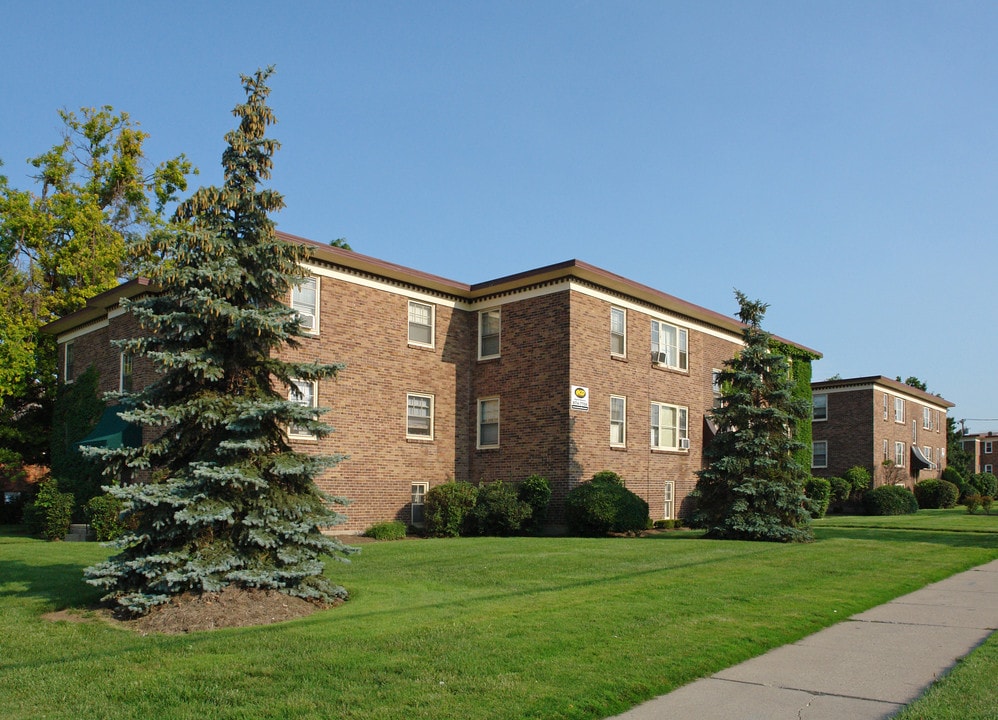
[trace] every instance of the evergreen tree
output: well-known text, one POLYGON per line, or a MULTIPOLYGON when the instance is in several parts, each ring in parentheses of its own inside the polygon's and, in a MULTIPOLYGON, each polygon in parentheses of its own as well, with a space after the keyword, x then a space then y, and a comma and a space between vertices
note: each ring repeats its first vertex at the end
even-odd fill
POLYGON ((227 586, 272 589, 324 603, 347 595, 324 576, 323 553, 342 560, 352 550, 319 530, 343 521, 327 502, 342 504, 346 501, 322 495, 313 479, 342 456, 313 456, 293 451, 287 439, 287 427, 304 428, 319 438, 332 430, 318 420, 317 411, 287 398, 295 380, 308 382, 334 377, 342 365, 285 362, 274 356, 279 347, 297 348, 302 332, 298 315, 282 303, 305 274, 300 264, 308 255, 303 247, 278 240, 270 214, 284 206, 280 194, 259 185, 269 177, 278 143, 264 134, 275 118, 267 104, 269 68, 242 78, 248 100, 234 109, 240 125, 225 136, 229 147, 223 152, 224 186, 201 188, 177 209, 178 232, 148 236, 136 249, 140 256, 161 258, 145 270, 162 292, 127 304, 148 335, 120 343, 123 350, 153 359, 161 377, 138 393, 124 395, 125 419, 156 430, 157 438, 139 448, 94 451, 104 457, 112 474, 126 468, 151 470, 153 482, 112 488, 136 528, 118 540, 119 554, 85 571, 89 582, 107 590, 106 598, 127 613, 140 614, 178 594, 218 591, 227 586))
POLYGON ((704 452, 709 466, 700 471, 696 491, 697 507, 693 519, 694 526, 707 529, 709 537, 728 539, 805 542, 813 539, 809 514, 804 506, 803 485, 809 474, 793 456, 802 446, 795 438, 796 425, 809 421, 808 404, 795 396, 786 358, 773 348, 769 334, 761 330, 761 322, 768 305, 749 299, 736 289, 735 293, 740 306, 739 318, 745 325, 743 336, 745 346, 735 358, 727 361, 719 376, 722 392, 720 405, 711 413, 720 430, 704 452))

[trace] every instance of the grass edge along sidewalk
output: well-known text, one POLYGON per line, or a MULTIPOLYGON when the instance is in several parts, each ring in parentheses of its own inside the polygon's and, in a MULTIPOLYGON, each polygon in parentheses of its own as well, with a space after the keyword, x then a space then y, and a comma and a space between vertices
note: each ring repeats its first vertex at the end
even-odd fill
POLYGON ((966 512, 922 511, 923 522, 944 527, 903 529, 835 526, 842 518, 817 523, 818 542, 802 546, 706 541, 684 531, 644 539, 492 538, 369 544, 350 566, 331 564, 329 573, 353 592, 345 606, 281 625, 178 636, 141 636, 94 622, 47 622, 40 618, 46 611, 87 605, 97 593, 80 582, 80 569, 108 552, 97 545, 49 543, 0 535, 0 622, 10 631, 0 643, 0 715, 8 718, 97 716, 111 718, 141 717, 542 718, 603 718, 768 650, 939 579, 998 557, 998 518, 967 533, 966 512))

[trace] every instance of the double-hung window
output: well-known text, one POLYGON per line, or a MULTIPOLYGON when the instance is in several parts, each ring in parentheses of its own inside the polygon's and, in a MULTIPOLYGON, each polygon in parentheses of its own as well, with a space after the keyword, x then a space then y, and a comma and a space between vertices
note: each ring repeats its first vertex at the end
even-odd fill
POLYGON ((897 441, 894 444, 895 448, 894 453, 894 464, 898 467, 904 467, 905 452, 906 448, 905 443, 897 441))
POLYGON ((905 403, 903 398, 895 397, 894 402, 894 418, 896 423, 905 423, 905 403))
POLYGON ((292 287, 291 300, 291 307, 298 312, 302 330, 310 334, 318 334, 319 329, 318 318, 319 309, 318 304, 318 277, 311 276, 302 280, 301 283, 292 287))
POLYGON ((812 421, 822 421, 827 420, 828 414, 828 396, 825 394, 813 395, 812 406, 812 421))
POLYGON ((74 380, 75 372, 75 346, 73 341, 69 341, 65 343, 64 356, 64 382, 69 383, 74 380))
POLYGON ((670 368, 684 371, 688 369, 688 330, 654 320, 653 319, 651 331, 651 343, 652 359, 655 364, 670 368))
POLYGON ((611 355, 622 357, 626 355, 626 312, 623 308, 612 307, 610 318, 610 349, 611 355))
POLYGON ((626 445, 626 398, 622 396, 614 396, 610 395, 610 446, 622 447, 626 445))
POLYGON ((828 454, 827 441, 814 441, 812 444, 812 460, 811 464, 812 468, 827 468, 828 454))
POLYGON ((406 437, 416 439, 433 440, 433 395, 410 393, 407 397, 407 414, 406 437))
POLYGON ((416 527, 422 527, 425 523, 425 496, 428 490, 428 483, 423 482, 411 483, 411 524, 416 527))
MULTIPOLYGON (((298 404, 304 407, 313 409, 317 407, 317 381, 292 380, 292 385, 289 392, 289 400, 298 404)), ((292 423, 289 427, 289 436, 297 438, 314 438, 315 436, 307 426, 292 423)))
POLYGON ((478 400, 477 448, 493 448, 499 446, 500 415, 500 398, 487 398, 478 400))
POLYGON ((888 421, 889 415, 889 400, 888 396, 885 392, 883 395, 883 419, 888 421))
POLYGON ((432 348, 434 344, 434 305, 412 301, 408 302, 408 343, 415 345, 432 348))
POLYGON ((993 454, 993 441, 985 441, 984 446, 984 454, 993 454))
POLYGON ((676 450, 689 450, 688 423, 688 408, 660 403, 651 403, 651 449, 676 450))
POLYGON ((500 357, 501 312, 499 308, 479 311, 479 359, 500 357))
POLYGON ((927 407, 923 407, 923 429, 933 430, 933 417, 932 410, 927 407))

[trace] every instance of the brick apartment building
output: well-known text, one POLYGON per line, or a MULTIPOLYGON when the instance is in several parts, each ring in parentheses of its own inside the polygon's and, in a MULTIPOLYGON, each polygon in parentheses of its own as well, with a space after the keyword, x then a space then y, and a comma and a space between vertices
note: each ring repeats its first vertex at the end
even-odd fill
MULTIPOLYGON (((419 523, 426 490, 447 480, 518 481, 536 473, 550 479, 556 511, 569 489, 601 470, 617 471, 630 489, 648 501, 652 518, 674 518, 686 512, 711 426, 704 418, 715 398, 714 373, 741 348, 741 324, 735 319, 686 302, 582 262, 573 260, 474 285, 459 283, 355 253, 280 233, 285 239, 312 247, 311 278, 288 297, 310 331, 299 349, 283 351, 289 359, 346 363, 338 378, 300 387, 308 404, 331 409, 322 417, 336 432, 320 441, 289 429, 292 443, 324 453, 344 452, 350 457, 319 479, 322 490, 349 498, 348 522, 337 531, 361 532, 374 522, 394 519, 419 523)), ((141 278, 92 299, 85 308, 46 327, 59 341, 62 379, 70 382, 92 362, 100 370, 102 391, 144 386, 154 371, 140 359, 123 358, 110 342, 139 332, 136 321, 119 307, 120 297, 137 297, 153 289, 141 278)), ((799 361, 809 363, 819 353, 789 342, 799 361)))
POLYGON ((990 473, 995 474, 995 469, 998 465, 998 434, 993 431, 989 431, 985 433, 966 434, 962 439, 962 448, 971 455, 971 468, 973 473, 990 473))
POLYGON ((918 480, 939 477, 946 464, 946 413, 954 404, 947 400, 883 376, 859 377, 812 382, 812 433, 813 437, 812 474, 821 477, 840 476, 851 467, 862 466, 871 472, 875 485, 903 482, 910 487, 918 480), (886 460, 894 467, 885 467, 886 460))

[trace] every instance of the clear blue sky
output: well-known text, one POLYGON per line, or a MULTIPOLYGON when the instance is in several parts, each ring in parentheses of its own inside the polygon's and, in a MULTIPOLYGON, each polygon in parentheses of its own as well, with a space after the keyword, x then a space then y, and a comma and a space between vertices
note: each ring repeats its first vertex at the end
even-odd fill
MULTIPOLYGON (((381 2, 33 2, 7 0, 0 25, 0 158, 14 187, 30 188, 28 159, 52 146, 59 138, 58 108, 107 105, 128 112, 152 136, 146 149, 155 162, 184 151, 202 171, 195 184, 216 184, 232 107, 243 99, 238 75, 274 63, 271 101, 280 121, 271 133, 282 142, 272 186, 286 196, 287 208, 276 217, 281 229, 323 242, 344 236, 356 251, 471 284, 574 257, 720 312, 735 313, 734 287, 770 304, 765 329, 824 352, 814 376, 915 375, 953 403, 955 418, 998 418, 998 335, 988 321, 995 296, 998 196, 998 3, 952 1, 633 2, 629 1, 381 2)), ((998 429, 996 421, 967 423, 976 430, 998 429)))

